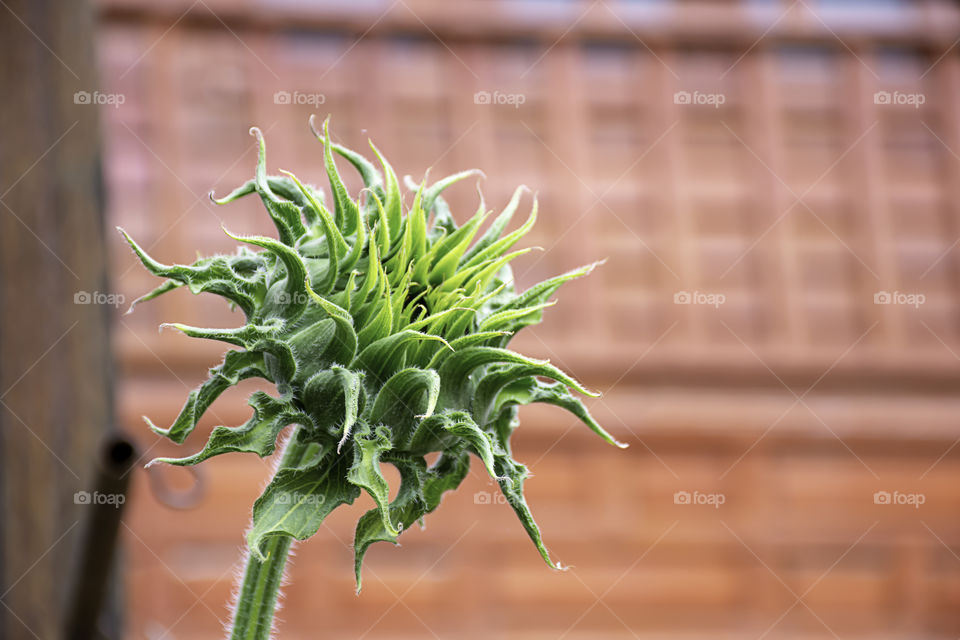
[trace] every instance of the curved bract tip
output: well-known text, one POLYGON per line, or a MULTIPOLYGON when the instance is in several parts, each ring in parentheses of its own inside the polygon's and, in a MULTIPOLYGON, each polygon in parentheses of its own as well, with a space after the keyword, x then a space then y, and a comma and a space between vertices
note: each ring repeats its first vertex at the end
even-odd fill
POLYGON ((182 333, 186 333, 188 331, 188 327, 181 323, 161 323, 158 328, 158 331, 162 333, 162 331, 166 329, 170 329, 175 330, 182 333))
POLYGON ((168 429, 164 429, 157 426, 145 415, 141 417, 142 419, 151 431, 159 435, 164 437, 168 436, 170 432, 168 429))
POLYGON ((220 227, 223 233, 232 239, 243 243, 246 239, 243 237, 233 233, 229 231, 223 223, 221 223, 220 227))

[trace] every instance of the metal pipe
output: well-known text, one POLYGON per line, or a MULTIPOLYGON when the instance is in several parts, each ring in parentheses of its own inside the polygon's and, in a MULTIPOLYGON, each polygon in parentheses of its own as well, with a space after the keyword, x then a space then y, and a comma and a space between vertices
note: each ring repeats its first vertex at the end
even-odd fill
POLYGON ((75 502, 86 507, 76 565, 69 579, 68 596, 63 635, 64 640, 92 640, 106 637, 98 628, 100 615, 109 590, 112 566, 116 555, 116 543, 130 483, 131 471, 136 461, 136 450, 133 442, 120 433, 113 433, 106 437, 98 451, 92 492, 82 491, 75 494, 75 502))

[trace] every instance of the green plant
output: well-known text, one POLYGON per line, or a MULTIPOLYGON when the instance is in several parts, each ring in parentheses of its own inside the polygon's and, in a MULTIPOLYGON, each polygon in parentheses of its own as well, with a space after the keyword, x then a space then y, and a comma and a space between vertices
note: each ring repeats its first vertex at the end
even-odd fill
POLYGON ((191 265, 161 265, 120 229, 147 270, 167 280, 133 305, 185 285, 193 293, 218 293, 246 315, 246 323, 240 328, 218 329, 171 325, 189 336, 223 341, 235 346, 202 386, 191 392, 178 418, 169 429, 150 428, 179 444, 186 439, 208 407, 224 390, 246 378, 263 378, 276 385, 277 396, 257 391, 248 399, 254 414, 242 427, 216 427, 202 451, 181 459, 162 458, 152 461, 188 466, 229 451, 272 455, 282 428, 295 425, 274 476, 253 507, 253 524, 246 537, 250 551, 234 614, 232 638, 268 638, 278 590, 291 540, 310 538, 333 509, 367 492, 377 505, 358 520, 354 545, 357 589, 361 582, 361 563, 368 546, 377 541, 395 542, 401 531, 437 507, 445 491, 457 488, 467 473, 473 453, 498 484, 546 563, 555 569, 522 493, 527 469, 511 457, 510 437, 517 425, 518 406, 535 402, 551 403, 570 411, 611 444, 619 444, 597 424, 571 389, 594 396, 549 362, 530 359, 505 348, 518 329, 540 322, 549 297, 563 283, 591 272, 593 264, 550 279, 520 293, 515 290, 509 262, 530 249, 509 250, 531 228, 536 217, 536 199, 528 220, 513 232, 503 235, 523 196, 522 186, 479 238, 478 233, 489 215, 484 204, 463 226, 457 226, 440 192, 477 171, 466 171, 416 189, 411 207, 405 207, 394 170, 371 143, 383 171, 355 152, 331 142, 326 122, 321 139, 332 202, 326 202, 320 189, 303 184, 292 174, 267 176, 264 141, 259 129, 250 129, 260 142, 256 177, 215 203, 222 204, 257 192, 277 228, 278 238, 230 236, 259 249, 201 258, 191 265), (335 165, 334 151, 358 169, 365 187, 356 201, 350 198, 335 165), (394 501, 380 467, 382 463, 394 464, 402 478, 394 501), (428 466, 425 456, 436 451, 440 457, 428 466))

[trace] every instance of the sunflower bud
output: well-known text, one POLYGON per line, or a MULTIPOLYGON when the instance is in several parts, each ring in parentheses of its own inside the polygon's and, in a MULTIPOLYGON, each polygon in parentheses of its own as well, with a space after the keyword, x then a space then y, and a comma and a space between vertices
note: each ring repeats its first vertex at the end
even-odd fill
POLYGON ((363 555, 374 541, 396 542, 399 533, 439 506, 442 494, 459 486, 474 454, 494 478, 545 561, 554 567, 522 493, 527 469, 511 457, 510 442, 519 406, 540 401, 569 410, 609 443, 623 447, 596 423, 575 393, 595 395, 548 362, 528 358, 506 348, 517 331, 540 320, 552 294, 566 281, 588 274, 594 264, 571 271, 519 292, 515 288, 509 262, 524 252, 510 250, 531 228, 536 217, 536 199, 528 220, 511 234, 503 235, 525 192, 521 187, 483 234, 477 237, 489 215, 484 206, 459 227, 442 196, 443 189, 478 172, 464 172, 416 189, 411 207, 405 207, 395 172, 371 143, 377 163, 330 141, 327 122, 321 137, 330 196, 291 175, 267 176, 264 137, 254 128, 260 148, 255 178, 216 203, 223 204, 256 192, 277 229, 277 238, 230 236, 245 244, 233 254, 202 258, 189 265, 163 265, 123 234, 147 270, 166 280, 142 301, 186 285, 192 293, 216 293, 245 314, 242 327, 221 329, 174 326, 191 337, 223 341, 235 347, 190 396, 171 427, 155 431, 182 444, 213 401, 226 389, 249 377, 272 381, 278 394, 254 393, 249 400, 253 416, 241 427, 216 426, 203 450, 184 458, 152 461, 187 466, 227 452, 250 452, 262 457, 273 453, 281 430, 294 423, 301 426, 295 436, 314 451, 293 467, 280 468, 255 504, 248 542, 253 555, 262 558, 265 541, 278 535, 303 540, 314 534, 334 507, 351 503, 365 490, 377 506, 359 519, 354 545, 358 588, 363 555), (358 169, 365 187, 357 199, 350 198, 333 159, 336 153, 358 169), (400 470, 401 485, 394 501, 380 467, 387 462, 400 470), (442 453, 432 465, 426 465, 426 454, 442 453))

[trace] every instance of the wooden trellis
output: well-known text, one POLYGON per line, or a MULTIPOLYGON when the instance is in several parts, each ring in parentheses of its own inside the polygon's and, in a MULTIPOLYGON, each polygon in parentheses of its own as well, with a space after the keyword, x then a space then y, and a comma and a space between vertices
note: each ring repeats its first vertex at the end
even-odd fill
MULTIPOLYGON (((600 593, 676 521, 681 522, 606 600, 630 629, 662 638, 664 631, 758 630, 757 635, 795 601, 758 557, 799 596, 875 522, 880 522, 810 594, 810 606, 841 636, 956 636, 960 565, 948 547, 959 543, 956 455, 945 454, 955 438, 960 361, 958 322, 960 111, 959 8, 948 2, 887 3, 859 13, 831 3, 434 2, 299 4, 191 3, 106 0, 101 49, 106 85, 128 97, 123 109, 105 110, 112 215, 166 261, 233 246, 219 229, 269 230, 255 201, 217 209, 203 198, 211 186, 222 194, 252 174, 251 123, 266 131, 269 163, 322 184, 321 155, 305 124, 310 113, 332 114, 335 134, 357 149, 370 137, 406 173, 482 168, 487 206, 501 208, 521 181, 538 190, 542 215, 531 242, 547 249, 517 264, 521 285, 603 256, 609 261, 589 279, 571 285, 543 327, 520 341, 610 393, 594 412, 635 445, 627 455, 597 449, 553 421, 555 415, 533 409, 526 424, 531 463, 551 446, 530 486, 546 529, 574 518, 578 526, 552 533, 555 547, 584 567, 585 581, 600 593), (678 511, 670 495, 691 487, 723 491, 729 500, 719 513, 678 511), (925 492, 929 500, 921 513, 877 509, 872 493, 897 487, 925 492), (276 104, 277 91, 322 96, 322 104, 276 104), (722 305, 674 303, 682 293, 724 296, 722 305), (507 97, 502 104, 477 104, 478 91, 507 97), (590 492, 570 478, 597 478, 590 492)), ((412 606, 449 635, 470 619, 483 637, 557 637, 567 609, 585 602, 575 580, 560 583, 524 561, 525 543, 505 521, 483 524, 429 590, 412 606), (477 567, 492 548, 506 549, 516 568, 477 567), (503 608, 492 621, 482 611, 503 608)), ((177 294, 141 307, 117 329, 124 371, 122 416, 173 417, 188 387, 219 357, 220 348, 154 332, 159 321, 233 322, 221 305, 177 294)), ((297 588, 310 572, 344 634, 366 631, 334 614, 375 617, 393 601, 387 591, 347 600, 349 572, 332 576, 344 550, 329 540, 306 546, 297 588)), ((225 498, 217 516, 186 515, 203 544, 231 548, 245 517, 226 498, 253 499, 252 464, 222 463, 213 495, 225 498)), ((140 521, 157 553, 186 553, 175 520, 144 512, 140 521)), ((115 251, 119 285, 130 299, 152 285, 123 249, 115 251)), ((632 637, 614 617, 597 614, 567 637, 632 637)), ((794 637, 832 636, 800 606, 777 629, 794 637)), ((450 519, 410 545, 424 556, 464 532, 450 519)), ((145 620, 158 570, 144 553, 136 620, 145 620)), ((462 186, 450 198, 464 217, 476 209, 476 193, 462 186)), ((218 406, 218 422, 240 423, 246 409, 240 401, 218 406)), ((461 523, 475 518, 470 496, 448 506, 461 523)), ((191 599, 167 584, 169 619, 191 599)), ((303 598, 292 595, 285 616, 301 631, 303 598)), ((414 569, 386 553, 377 557, 401 577, 414 569)), ((212 569, 196 583, 216 585, 210 601, 226 591, 212 569)), ((201 635, 210 616, 193 616, 188 624, 201 635)), ((334 521, 333 532, 349 541, 350 531, 334 521)))

